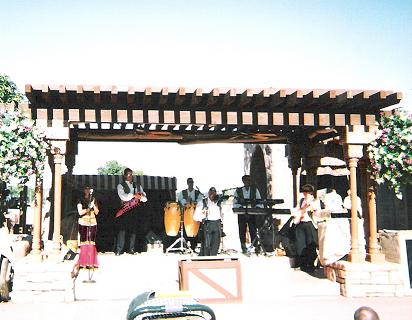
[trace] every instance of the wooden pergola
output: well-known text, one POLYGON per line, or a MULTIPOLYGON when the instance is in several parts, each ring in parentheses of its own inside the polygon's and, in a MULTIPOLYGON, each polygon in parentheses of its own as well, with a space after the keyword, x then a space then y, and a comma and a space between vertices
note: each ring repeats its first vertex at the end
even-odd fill
MULTIPOLYGON (((208 143, 212 142, 266 144, 280 143, 289 145, 289 164, 294 177, 294 202, 298 192, 296 176, 306 149, 315 143, 334 138, 343 146, 350 173, 350 186, 352 198, 351 225, 352 237, 350 261, 362 261, 358 240, 356 202, 357 188, 356 173, 359 161, 361 174, 366 178, 368 194, 369 240, 367 259, 373 262, 382 261, 377 242, 375 192, 369 181, 366 169, 368 162, 364 148, 376 137, 376 125, 382 109, 398 103, 403 96, 399 92, 359 90, 304 90, 268 88, 264 89, 216 89, 210 90, 179 88, 173 89, 163 88, 159 89, 149 88, 140 89, 132 87, 125 88, 94 86, 39 86, 25 85, 32 119, 36 120, 36 124, 44 129, 51 146, 50 153, 53 158, 54 188, 54 248, 57 254, 60 248, 61 184, 61 165, 64 157, 70 173, 73 169, 77 141, 165 141, 182 143, 208 143)), ((40 224, 41 208, 37 207, 34 228, 33 254, 38 254, 40 250, 40 224)), ((38 186, 36 195, 41 199, 42 188, 38 186)))

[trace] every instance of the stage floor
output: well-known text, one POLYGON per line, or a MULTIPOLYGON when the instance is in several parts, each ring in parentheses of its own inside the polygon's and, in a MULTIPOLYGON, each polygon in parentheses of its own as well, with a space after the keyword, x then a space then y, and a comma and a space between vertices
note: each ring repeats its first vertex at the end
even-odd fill
MULTIPOLYGON (((392 298, 347 298, 340 296, 339 285, 324 278, 322 270, 312 275, 291 268, 287 257, 246 256, 234 254, 228 257, 238 257, 241 265, 242 275, 243 303, 230 304, 208 304, 214 311, 218 320, 247 319, 302 319, 314 320, 329 319, 342 320, 352 319, 354 311, 360 306, 367 305, 377 310, 382 319, 393 319, 404 320, 409 319, 412 312, 412 297, 392 298)), ((138 294, 153 290, 160 292, 172 293, 178 291, 178 261, 190 257, 176 253, 166 255, 157 251, 134 255, 124 254, 116 257, 113 253, 99 254, 100 267, 93 275, 94 283, 83 283, 89 273, 82 269, 75 283, 77 301, 69 303, 26 304, 22 305, 12 302, 0 304, 0 319, 37 319, 47 320, 56 319, 56 314, 59 320, 70 319, 80 320, 89 319, 125 319, 129 303, 138 294)))

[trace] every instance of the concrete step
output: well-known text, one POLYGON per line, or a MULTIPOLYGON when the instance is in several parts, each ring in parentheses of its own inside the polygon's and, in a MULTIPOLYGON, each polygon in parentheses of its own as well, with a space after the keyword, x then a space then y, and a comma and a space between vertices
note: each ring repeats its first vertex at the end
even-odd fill
MULTIPOLYGON (((124 254, 118 257, 111 253, 99 254, 100 267, 93 273, 92 278, 97 282, 93 283, 82 282, 89 277, 88 270, 81 270, 75 284, 76 300, 113 299, 120 299, 131 300, 140 293, 152 290, 163 292, 174 292, 179 290, 178 271, 178 260, 187 259, 191 256, 176 254, 165 255, 148 253, 133 255, 124 254)), ((270 300, 276 297, 289 297, 327 295, 339 296, 339 285, 326 279, 321 270, 313 275, 308 274, 291 268, 288 257, 274 257, 234 255, 240 260, 242 275, 242 282, 244 301, 261 301, 270 300)))

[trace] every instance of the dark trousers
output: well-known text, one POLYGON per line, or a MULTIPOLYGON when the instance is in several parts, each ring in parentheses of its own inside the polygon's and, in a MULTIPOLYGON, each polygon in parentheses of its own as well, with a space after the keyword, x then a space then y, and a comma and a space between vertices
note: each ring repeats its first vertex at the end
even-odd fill
POLYGON ((126 250, 131 251, 135 249, 136 232, 135 227, 134 218, 133 213, 134 215, 134 210, 130 210, 132 211, 127 212, 120 217, 116 219, 117 228, 118 230, 116 240, 115 251, 120 253, 126 250), (125 247, 126 235, 128 238, 128 242, 125 247))
POLYGON ((204 256, 213 256, 217 255, 219 250, 221 238, 221 220, 210 220, 205 222, 204 220, 202 228, 203 232, 203 236, 200 253, 199 255, 204 256))
POLYGON ((251 243, 256 237, 256 217, 252 215, 246 214, 238 214, 238 221, 239 235, 242 252, 246 252, 247 248, 246 247, 246 231, 247 225, 249 229, 250 239, 251 243))
POLYGON ((311 222, 301 222, 296 225, 295 232, 295 245, 299 264, 302 269, 313 269, 315 260, 317 256, 316 249, 318 244, 318 240, 317 231, 311 222))

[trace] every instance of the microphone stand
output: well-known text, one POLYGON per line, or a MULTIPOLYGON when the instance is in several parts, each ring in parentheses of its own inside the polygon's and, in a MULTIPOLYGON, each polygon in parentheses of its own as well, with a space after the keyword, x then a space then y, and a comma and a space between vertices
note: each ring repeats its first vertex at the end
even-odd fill
POLYGON ((206 210, 205 217, 204 228, 205 226, 205 235, 204 233, 205 241, 204 250, 203 255, 210 255, 210 243, 208 225, 208 218, 209 210, 207 206, 205 209, 206 210))

